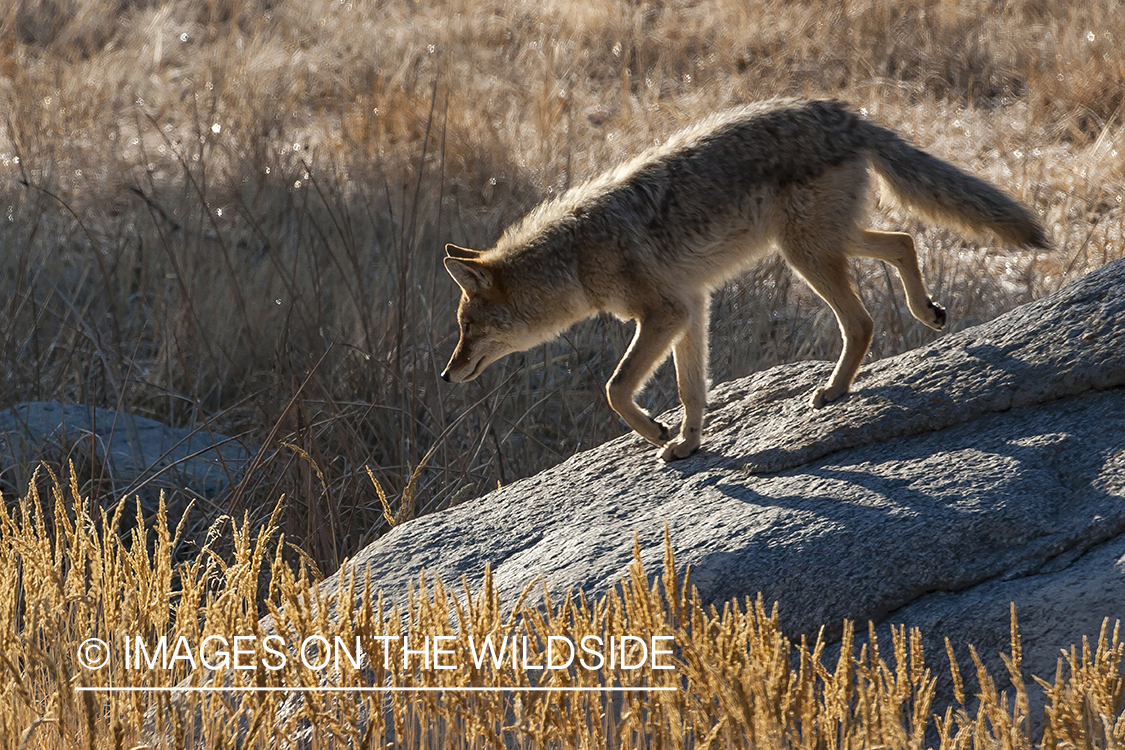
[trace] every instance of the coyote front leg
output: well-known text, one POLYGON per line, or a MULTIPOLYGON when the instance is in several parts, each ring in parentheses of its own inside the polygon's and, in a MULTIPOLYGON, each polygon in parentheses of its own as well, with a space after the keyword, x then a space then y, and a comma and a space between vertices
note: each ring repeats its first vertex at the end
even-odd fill
POLYGON ((681 311, 667 306, 638 319, 634 338, 607 385, 607 394, 610 405, 630 427, 649 442, 659 447, 663 446, 673 437, 667 427, 654 419, 635 403, 635 395, 666 355, 671 344, 683 329, 685 317, 681 311))
POLYGON ((702 424, 707 394, 707 360, 708 354, 707 331, 709 319, 709 298, 698 299, 689 311, 688 322, 683 334, 675 343, 673 352, 679 396, 683 406, 684 414, 679 436, 665 446, 661 454, 662 460, 669 461, 688 456, 699 447, 702 436, 702 424))

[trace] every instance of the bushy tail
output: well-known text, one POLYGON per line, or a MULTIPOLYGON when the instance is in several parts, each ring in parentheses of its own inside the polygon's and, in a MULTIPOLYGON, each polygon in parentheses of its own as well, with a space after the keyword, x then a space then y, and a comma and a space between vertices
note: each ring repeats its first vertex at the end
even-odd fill
POLYGON ((889 186, 895 197, 901 204, 941 223, 950 223, 972 231, 989 230, 1006 242, 1021 246, 1048 247, 1048 242, 1044 230, 1030 210, 992 185, 914 147, 895 132, 867 121, 867 151, 874 170, 889 186))

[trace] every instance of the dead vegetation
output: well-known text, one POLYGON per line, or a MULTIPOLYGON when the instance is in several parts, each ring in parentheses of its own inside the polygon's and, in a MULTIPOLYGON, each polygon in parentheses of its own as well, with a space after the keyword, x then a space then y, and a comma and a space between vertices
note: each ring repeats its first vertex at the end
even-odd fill
MULTIPOLYGON (((328 570, 380 530, 384 511, 366 472, 373 471, 401 518, 428 512, 524 476, 625 431, 603 397, 603 384, 627 341, 627 327, 609 319, 583 323, 556 343, 505 360, 478 383, 452 388, 436 377, 455 340, 455 288, 439 264, 445 241, 482 248, 529 207, 717 107, 782 94, 840 97, 1023 198, 1045 217, 1055 249, 1022 254, 926 227, 919 236, 927 272, 955 327, 973 324, 1056 288, 1122 253, 1124 171, 1121 156, 1125 26, 1114 3, 958 3, 934 0, 904 6, 884 0, 810 5, 798 3, 390 2, 16 0, 0 12, 0 301, 0 407, 38 398, 92 403, 247 437, 264 447, 256 470, 221 510, 260 521, 283 493, 282 523, 290 537, 328 570)), ((778 264, 767 264, 718 296, 713 314, 712 377, 721 382, 784 361, 834 358, 838 337, 829 312, 778 264)), ((934 335, 911 321, 885 267, 861 262, 858 283, 877 319, 873 358, 920 345, 934 335)), ((674 403, 672 377, 664 371, 645 396, 657 409, 674 403)), ((10 499, 26 492, 27 466, 9 481, 10 499)), ((876 213, 877 224, 901 225, 902 217, 876 213)))
MULTIPOLYGON (((279 722, 266 721, 285 699, 275 693, 174 704, 159 697, 75 694, 74 650, 87 633, 118 637, 126 623, 149 633, 204 635, 237 625, 255 629, 260 607, 284 608, 286 621, 312 628, 305 562, 331 571, 394 521, 455 504, 625 432, 601 394, 628 338, 627 327, 603 318, 580 325, 557 342, 507 359, 472 385, 449 387, 437 377, 455 341, 455 287, 439 265, 445 241, 481 248, 528 208, 718 107, 783 94, 839 97, 1022 198, 1043 216, 1055 248, 1034 254, 993 247, 876 210, 873 222, 917 231, 928 278, 958 329, 1048 293, 1123 253, 1125 22, 1116 3, 851 0, 847 2, 466 2, 240 0, 14 0, 0 11, 0 408, 28 400, 72 400, 244 436, 263 446, 256 470, 225 503, 188 518, 174 560, 162 519, 147 519, 149 538, 120 542, 76 505, 37 526, 29 492, 113 505, 95 489, 96 461, 82 461, 70 492, 25 466, 4 475, 3 577, 4 737, 21 745, 133 746, 144 711, 159 707, 172 737, 192 729, 192 706, 204 709, 210 747, 245 730, 252 746, 306 726, 315 737, 436 747, 474 737, 527 737, 565 748, 576 738, 613 736, 622 746, 737 746, 756 739, 791 747, 915 746, 928 718, 925 665, 902 634, 886 662, 867 650, 829 671, 810 644, 792 668, 774 618, 749 603, 705 612, 683 588, 652 587, 638 571, 620 599, 564 604, 547 618, 501 615, 486 585, 473 627, 518 627, 540 635, 575 628, 647 627, 678 634, 677 691, 622 698, 521 695, 335 698, 309 695, 279 722), (368 738, 347 735, 358 710, 370 717, 368 738)), ((839 337, 828 311, 778 264, 768 263, 719 294, 713 307, 712 372, 718 382, 789 360, 834 358, 839 337)), ((1122 744, 1120 643, 1115 633, 1071 656, 1053 683, 1045 731, 1055 746, 1114 747, 1122 744)), ((1027 747, 1030 734, 1017 683, 1005 700, 981 674, 982 707, 940 718, 941 747, 1027 747)), ((859 263, 857 282, 877 321, 872 357, 886 357, 928 341, 933 334, 912 322, 882 265, 859 263)), ((431 597, 411 612, 413 632, 466 627, 451 600, 431 597)), ((333 624, 376 635, 396 621, 373 602, 333 624)), ((673 378, 664 370, 644 397, 657 408, 674 403, 673 378)), ((287 672, 252 679, 306 680, 287 672)), ((68 461, 46 456, 59 475, 68 461)))
POLYGON ((1063 652, 1056 674, 1038 682, 1048 698, 1043 716, 1030 716, 1028 676, 1023 673, 1014 611, 1008 675, 993 678, 980 663, 953 667, 958 705, 934 713, 934 681, 917 631, 895 630, 889 644, 871 634, 858 646, 851 623, 844 625, 841 655, 834 664, 823 656, 823 641, 792 643, 760 600, 730 601, 719 611, 702 603, 674 559, 669 539, 662 574, 650 577, 637 558, 617 591, 591 599, 577 592, 537 609, 499 599, 489 575, 467 589, 424 578, 404 609, 388 604, 362 580, 345 575, 338 598, 318 594, 305 567, 293 568, 279 557, 284 538, 273 522, 254 530, 246 520, 222 519, 197 557, 177 565, 172 557, 177 535, 162 513, 152 532, 140 524, 123 540, 103 513, 89 514, 90 501, 49 478, 50 498, 31 495, 0 515, 0 652, 2 656, 0 734, 17 747, 133 748, 138 747, 352 747, 473 748, 931 748, 967 750, 1040 747, 1109 750, 1125 747, 1123 650, 1118 624, 1105 623, 1097 640, 1063 652), (622 652, 637 669, 599 665, 535 671, 522 665, 544 665, 549 636, 578 642, 589 636, 650 639, 660 635, 670 655, 645 660, 634 641, 622 652), (241 663, 255 668, 192 668, 185 659, 158 660, 156 644, 163 635, 173 656, 220 637, 197 653, 219 666, 221 650, 243 635, 241 663), (444 670, 416 653, 405 667, 399 650, 385 660, 379 656, 405 634, 415 650, 425 637, 443 636, 444 670), (528 640, 516 664, 472 657, 486 635, 528 640), (297 657, 297 644, 316 636, 368 655, 357 667, 346 654, 333 662, 328 648, 297 657), (82 665, 79 652, 89 637, 106 641, 108 662, 96 670, 82 665), (290 654, 284 664, 265 649, 269 633, 283 635, 290 654), (209 546, 225 536, 235 552, 225 563, 209 546), (233 687, 226 692, 159 692, 174 687, 233 687), (268 628, 258 622, 259 605, 274 617, 268 628), (53 507, 52 523, 44 523, 42 503, 53 507), (369 689, 339 692, 315 690, 324 687, 369 689), (138 636, 150 649, 139 658, 138 636), (634 688, 609 694, 603 688, 634 688))

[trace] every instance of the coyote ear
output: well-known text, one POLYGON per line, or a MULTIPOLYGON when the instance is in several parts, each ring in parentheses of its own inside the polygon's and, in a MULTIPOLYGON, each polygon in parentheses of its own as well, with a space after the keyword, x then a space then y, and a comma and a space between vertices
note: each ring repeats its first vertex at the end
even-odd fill
POLYGON ((467 248, 460 247, 450 243, 445 246, 447 257, 465 259, 476 259, 481 253, 481 251, 474 250, 467 248))
POLYGON ((447 257, 444 262, 446 269, 458 285, 465 291, 470 293, 477 292, 490 288, 493 284, 494 279, 492 270, 484 263, 478 260, 467 260, 451 257, 447 257))

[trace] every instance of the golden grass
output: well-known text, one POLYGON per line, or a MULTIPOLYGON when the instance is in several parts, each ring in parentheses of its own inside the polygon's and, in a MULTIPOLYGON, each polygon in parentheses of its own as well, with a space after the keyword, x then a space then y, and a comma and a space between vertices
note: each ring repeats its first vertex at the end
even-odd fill
MULTIPOLYGON (((385 602, 365 579, 344 575, 336 598, 312 588, 307 568, 294 569, 279 557, 285 538, 273 523, 256 530, 226 518, 213 533, 229 537, 234 555, 225 562, 207 546, 182 564, 172 561, 176 535, 162 515, 151 532, 139 524, 127 538, 71 484, 62 487, 52 476, 47 502, 32 491, 12 512, 0 511, 0 698, 0 735, 9 747, 112 748, 159 747, 288 747, 300 739, 303 747, 534 748, 1028 748, 1125 748, 1123 649, 1117 625, 1104 627, 1096 643, 1070 649, 1045 689, 1048 703, 1043 717, 1031 717, 1014 616, 1007 686, 1000 686, 977 659, 974 680, 954 667, 959 705, 933 714, 934 682, 917 632, 895 629, 889 645, 873 634, 857 649, 851 622, 843 626, 842 657, 833 665, 823 657, 823 641, 793 643, 781 632, 777 612, 749 599, 706 607, 675 560, 667 537, 663 573, 650 578, 637 557, 617 590, 591 599, 578 592, 540 607, 500 601, 489 573, 454 590, 424 576, 407 604, 385 602), (376 656, 357 670, 345 657, 337 669, 306 669, 294 657, 280 670, 192 670, 183 660, 170 669, 126 666, 122 643, 125 637, 199 644, 208 636, 264 635, 282 633, 294 644, 311 634, 355 644, 376 656), (637 669, 563 669, 542 673, 472 661, 467 639, 488 634, 528 637, 530 664, 541 664, 547 636, 672 636, 675 653, 637 669), (449 671, 380 660, 382 636, 449 636, 449 671), (673 687, 671 692, 457 692, 454 687, 673 687), (448 688, 444 691, 391 693, 265 692, 268 687, 316 687, 326 685, 448 688), (112 644, 107 667, 90 671, 77 662, 79 644, 93 636, 112 644), (257 688, 241 693, 154 692, 178 684, 257 688), (79 692, 78 687, 144 687, 140 692, 79 692), (260 608, 273 616, 268 628, 258 621, 260 608), (1032 718, 1042 721, 1041 737, 1033 738, 1032 718)), ((259 647, 255 658, 270 659, 259 647)))
MULTIPOLYGON (((447 507, 626 431, 604 401, 603 385, 627 342, 627 327, 602 318, 579 325, 560 341, 504 360, 477 383, 451 388, 436 376, 455 342, 455 289, 439 263, 444 242, 481 247, 532 205, 716 108, 784 93, 839 97, 1021 197, 1043 215, 1056 249, 1038 254, 985 246, 878 211, 876 224, 908 227, 919 235, 927 278, 958 329, 1050 292, 1123 253, 1125 160, 1121 158, 1125 23, 1117 3, 918 1, 637 3, 588 0, 313 2, 293 0, 15 0, 0 10, 0 406, 55 398, 121 408, 172 423, 241 434, 263 446, 257 471, 218 506, 199 498, 203 525, 224 512, 262 525, 277 496, 287 497, 278 517, 289 538, 328 571, 385 529, 383 507, 367 475, 372 470, 402 518, 447 507)), ((768 263, 718 295, 713 307, 712 376, 720 382, 784 361, 834 358, 840 342, 831 314, 779 264, 768 263)), ((859 263, 858 284, 877 320, 873 357, 889 356, 934 339, 911 320, 883 265, 859 263)), ((676 402, 670 372, 663 370, 644 397, 657 411, 676 402)), ((0 478, 9 503, 26 494, 35 463, 0 478)), ((94 468, 78 477, 84 491, 94 488, 94 468)), ((69 455, 44 455, 61 472, 69 455)))
MULTIPOLYGON (((562 341, 510 359, 470 387, 445 387, 436 376, 455 339, 453 286, 438 264, 445 241, 482 247, 529 207, 719 106, 782 94, 840 97, 1028 201, 1044 216, 1056 248, 1040 255, 977 246, 943 230, 917 227, 928 277, 958 327, 989 319, 1123 254, 1125 21, 1114 1, 994 3, 981 0, 653 3, 544 0, 442 3, 273 0, 14 0, 0 11, 0 405, 56 398, 122 408, 177 424, 244 434, 264 445, 259 468, 233 495, 169 532, 165 512, 124 525, 97 510, 99 460, 64 447, 48 458, 57 471, 77 457, 68 487, 27 465, 2 475, 0 737, 9 747, 135 747, 147 715, 168 747, 195 737, 205 746, 263 746, 304 732, 311 746, 596 747, 922 747, 925 730, 940 748, 1030 747, 1032 738, 1015 636, 1005 692, 979 667, 960 708, 930 716, 931 681, 916 633, 896 633, 889 653, 853 648, 848 625, 840 664, 823 664, 821 644, 790 644, 760 602, 703 607, 668 555, 663 577, 650 581, 637 563, 620 591, 592 601, 577 594, 542 611, 500 604, 487 576, 470 597, 432 582, 400 612, 366 589, 360 602, 329 603, 308 594, 318 566, 333 569, 394 521, 455 503, 624 432, 601 390, 628 337, 620 325, 599 319, 579 326, 562 341), (188 671, 80 670, 76 647, 87 637, 261 634, 258 615, 270 612, 280 630, 372 640, 385 634, 522 634, 673 634, 676 670, 618 673, 622 685, 676 685, 676 693, 585 694, 547 693, 351 695, 76 693, 79 684, 168 687, 188 671)), ((716 298, 712 364, 719 381, 783 361, 833 357, 838 335, 826 310, 778 264, 767 264, 716 298)), ((1123 747, 1121 643, 1116 629, 1068 654, 1047 690, 1043 747, 1123 747)), ((859 287, 877 319, 873 356, 887 356, 932 340, 908 316, 879 264, 857 265, 859 287)), ((451 675, 393 668, 342 671, 339 683, 413 686, 528 684, 525 675, 487 669, 451 675)), ((319 675, 293 668, 211 676, 231 684, 313 685, 319 675)), ((665 372, 645 396, 659 408, 676 396, 665 372)), ((603 679, 587 673, 552 672, 553 681, 603 679)), ((876 212, 875 222, 901 226, 904 217, 876 212)))

